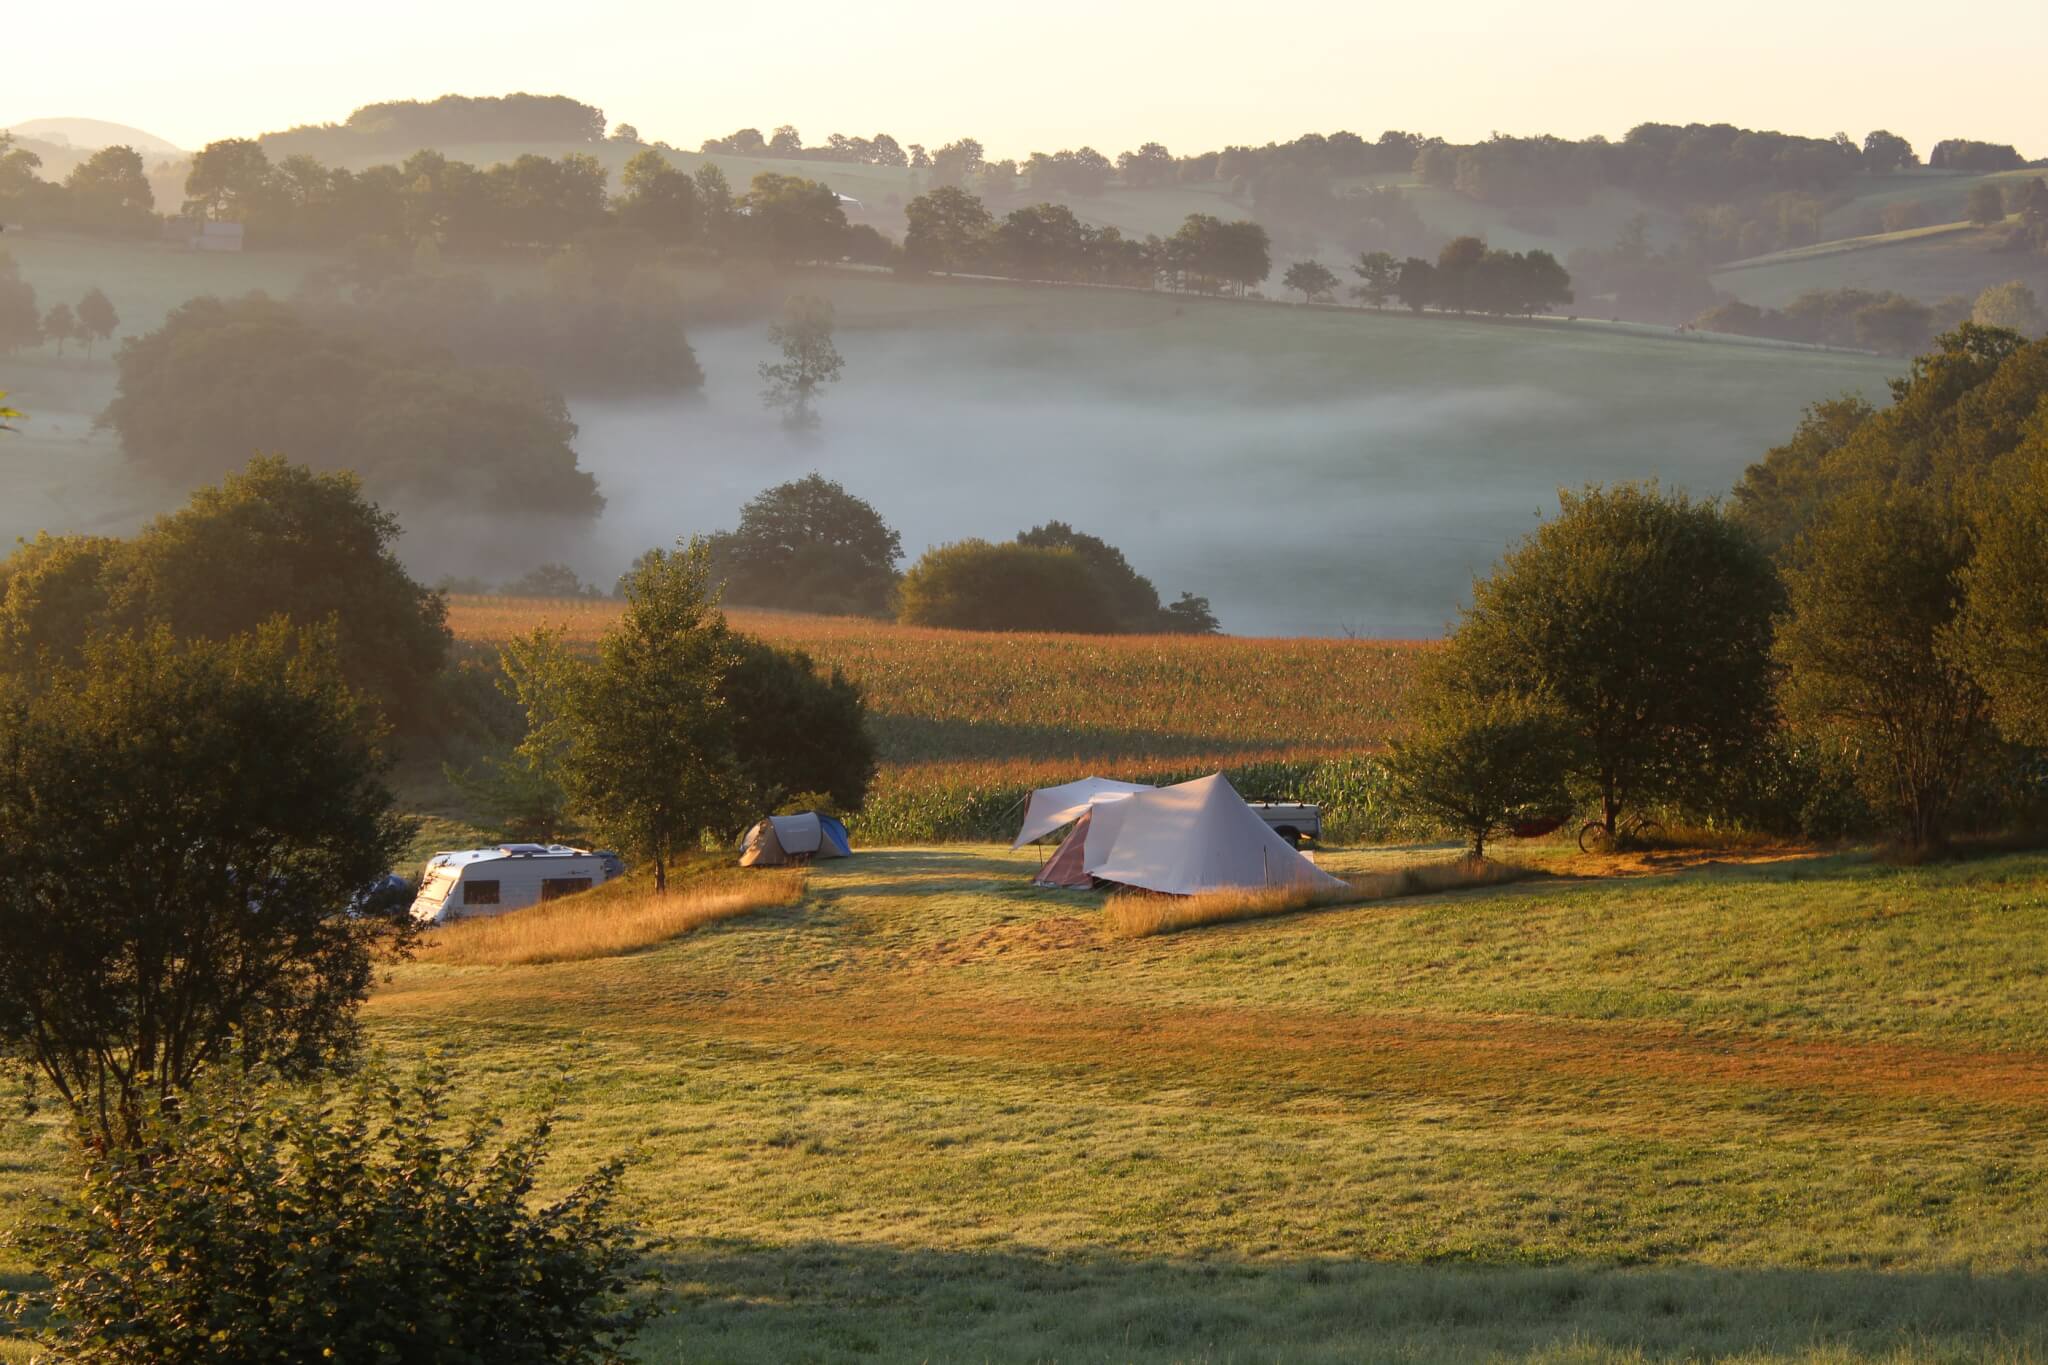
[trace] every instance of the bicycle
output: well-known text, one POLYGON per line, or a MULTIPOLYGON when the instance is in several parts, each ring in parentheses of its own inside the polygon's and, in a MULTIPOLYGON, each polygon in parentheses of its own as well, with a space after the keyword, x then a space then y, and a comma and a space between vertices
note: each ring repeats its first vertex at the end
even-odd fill
POLYGON ((1618 848, 1644 845, 1655 841, 1664 835, 1664 828, 1660 823, 1646 816, 1637 815, 1622 819, 1614 830, 1602 820, 1589 821, 1581 829, 1578 836, 1578 844, 1582 853, 1608 852, 1618 848))

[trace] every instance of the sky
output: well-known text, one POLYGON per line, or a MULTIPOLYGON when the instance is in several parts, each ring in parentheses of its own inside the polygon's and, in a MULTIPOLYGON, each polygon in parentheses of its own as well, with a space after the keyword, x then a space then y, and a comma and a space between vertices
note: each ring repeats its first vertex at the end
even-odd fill
POLYGON ((0 120, 89 116, 137 126, 185 147, 310 122, 338 121, 363 102, 443 94, 562 93, 597 105, 651 139, 686 147, 744 126, 796 125, 809 145, 835 131, 933 144, 974 135, 997 157, 1090 144, 1110 155, 1153 139, 1180 153, 1346 128, 1371 138, 1390 126, 1467 142, 1500 133, 1619 136, 1637 122, 1721 121, 1816 135, 1890 128, 1924 149, 1947 135, 2014 143, 2029 157, 2048 156, 2047 2, 2030 0, 1725 0, 1711 7, 1594 0, 1545 5, 1499 0, 1394 7, 1353 1, 1059 0, 973 7, 908 0, 785 0, 775 5, 701 5, 614 0, 370 1, 315 7, 256 0, 208 0, 198 7, 115 0, 98 5, 17 5, 0 22, 0 120))

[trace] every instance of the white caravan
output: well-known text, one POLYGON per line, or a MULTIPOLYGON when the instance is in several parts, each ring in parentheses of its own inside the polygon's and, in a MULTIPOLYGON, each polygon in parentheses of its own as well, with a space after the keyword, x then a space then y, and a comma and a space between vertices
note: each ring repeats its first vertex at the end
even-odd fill
POLYGON ((470 916, 503 913, 584 891, 624 874, 624 862, 614 853, 556 845, 508 844, 486 849, 438 852, 429 860, 410 914, 420 923, 435 924, 470 916))

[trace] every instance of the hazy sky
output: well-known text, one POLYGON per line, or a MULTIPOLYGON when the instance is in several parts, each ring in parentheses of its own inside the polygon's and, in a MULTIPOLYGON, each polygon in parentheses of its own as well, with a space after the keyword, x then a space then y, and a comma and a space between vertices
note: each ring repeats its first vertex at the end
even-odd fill
POLYGON ((342 117, 361 102, 449 93, 560 92, 597 104, 649 137, 686 147, 741 126, 794 122, 809 143, 835 131, 934 144, 974 134, 997 156, 1090 143, 1110 154, 1152 138, 1182 152, 1346 127, 1372 137, 1389 125, 1466 141, 1501 132, 1620 135, 1636 121, 1724 121, 1815 134, 1889 127, 1924 149, 1942 135, 2014 141, 2027 156, 2048 156, 2048 2, 2029 0, 1727 0, 1704 8, 1609 0, 1540 5, 1508 0, 1397 6, 1328 0, 1246 3, 1073 0, 991 5, 794 0, 752 5, 540 0, 355 0, 343 7, 218 0, 192 5, 117 0, 104 5, 20 4, 1 23, 0 119, 92 116, 140 126, 182 145, 342 117))

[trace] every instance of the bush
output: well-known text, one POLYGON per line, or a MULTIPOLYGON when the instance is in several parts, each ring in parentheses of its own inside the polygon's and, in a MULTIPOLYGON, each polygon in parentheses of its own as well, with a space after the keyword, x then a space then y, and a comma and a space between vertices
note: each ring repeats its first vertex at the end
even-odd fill
POLYGON ((734 637, 737 658, 720 687, 730 719, 741 800, 731 810, 741 828, 762 814, 778 810, 794 796, 808 794, 803 810, 825 805, 842 813, 860 810, 876 771, 876 746, 867 731, 861 690, 836 667, 823 676, 804 652, 780 650, 750 637, 734 637))
POLYGON ((558 1199, 533 1208, 533 1193, 551 1144, 550 1116, 500 1142, 496 1121, 474 1120, 450 1138, 447 1070, 428 1064, 404 1082, 374 1066, 340 1093, 297 1089, 229 1067, 218 1070, 153 1120, 143 1141, 88 1157, 77 1194, 56 1204, 22 1239, 51 1286, 11 1307, 48 1317, 38 1336, 56 1358, 93 1365, 229 1365, 318 1360, 570 1365, 627 1360, 623 1349, 651 1313, 626 1295, 646 1248, 614 1211, 623 1165, 610 1162, 558 1199))
POLYGON ((908 624, 976 630, 1114 633, 1121 625, 1116 604, 1089 563, 1075 550, 971 539, 930 549, 906 574, 901 587, 899 619, 908 624))

